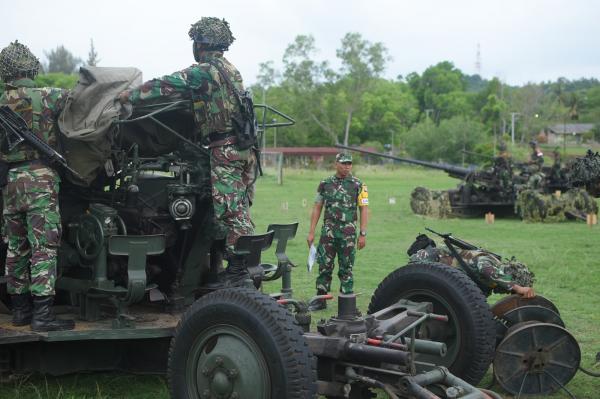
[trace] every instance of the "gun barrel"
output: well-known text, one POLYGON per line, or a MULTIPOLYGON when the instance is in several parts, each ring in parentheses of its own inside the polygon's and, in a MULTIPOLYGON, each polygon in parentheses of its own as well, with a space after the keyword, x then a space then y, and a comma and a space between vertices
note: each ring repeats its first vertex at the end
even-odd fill
POLYGON ((381 153, 366 150, 359 148, 346 146, 338 144, 335 147, 348 150, 370 155, 395 160, 401 162, 418 165, 447 172, 451 177, 464 178, 476 170, 471 168, 466 168, 454 165, 441 163, 429 162, 407 158, 403 158, 381 153))

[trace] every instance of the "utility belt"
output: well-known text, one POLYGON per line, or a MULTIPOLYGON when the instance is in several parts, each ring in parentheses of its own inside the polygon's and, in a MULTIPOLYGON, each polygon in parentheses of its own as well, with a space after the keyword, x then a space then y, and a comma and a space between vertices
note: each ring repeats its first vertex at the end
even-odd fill
POLYGON ((323 226, 327 226, 327 227, 336 229, 348 227, 346 226, 351 225, 356 228, 356 220, 352 221, 340 221, 336 219, 324 219, 323 226))
MULTIPOLYGON (((27 166, 31 166, 35 167, 32 169, 51 168, 48 164, 48 163, 41 159, 30 159, 32 160, 27 160, 11 162, 7 162, 9 169, 13 169, 18 167, 27 166)), ((2 161, 5 162, 7 161, 2 161)))
POLYGON ((232 131, 233 132, 215 133, 211 133, 208 135, 209 141, 209 148, 220 147, 220 146, 229 145, 237 143, 237 137, 236 133, 232 131))
POLYGON ((31 160, 25 160, 21 161, 9 162, 4 160, 0 160, 0 187, 6 186, 8 182, 8 174, 10 170, 16 168, 24 166, 34 166, 33 170, 34 169, 48 168, 47 163, 40 159, 35 159, 31 160))

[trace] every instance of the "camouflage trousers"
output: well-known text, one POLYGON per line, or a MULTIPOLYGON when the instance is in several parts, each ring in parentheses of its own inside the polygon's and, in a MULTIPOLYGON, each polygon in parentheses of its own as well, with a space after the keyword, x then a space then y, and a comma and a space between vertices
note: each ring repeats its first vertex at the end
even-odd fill
POLYGON ((226 258, 232 254, 238 238, 243 235, 252 235, 254 231, 254 226, 251 220, 249 208, 254 196, 255 167, 256 163, 255 153, 251 149, 239 151, 234 145, 217 146, 211 149, 211 179, 213 204, 218 232, 218 238, 225 238, 226 248, 226 258))
POLYGON ((20 294, 29 292, 33 295, 40 296, 54 295, 57 263, 57 249, 60 243, 61 227, 58 198, 60 178, 52 169, 39 165, 28 165, 14 168, 9 171, 7 186, 3 188, 3 238, 8 245, 6 262, 7 288, 9 294, 20 294))
POLYGON ((356 245, 356 226, 353 222, 341 225, 332 225, 324 222, 321 232, 320 240, 317 249, 317 262, 319 266, 319 275, 316 280, 316 287, 318 292, 330 292, 335 257, 338 256, 338 276, 340 280, 340 291, 344 294, 348 294, 353 292, 353 278, 352 269, 355 261, 356 245))

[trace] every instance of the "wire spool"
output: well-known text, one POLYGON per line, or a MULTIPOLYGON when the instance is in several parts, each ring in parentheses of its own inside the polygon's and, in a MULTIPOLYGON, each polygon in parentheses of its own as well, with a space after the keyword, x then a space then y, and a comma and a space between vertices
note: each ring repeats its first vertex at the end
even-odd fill
POLYGON ((564 328, 555 324, 534 322, 530 321, 517 324, 509 328, 505 337, 497 348, 494 363, 494 377, 504 390, 514 395, 547 395, 564 388, 577 372, 581 359, 580 347, 574 337, 564 328))
POLYGON ((536 305, 545 307, 560 315, 558 308, 549 300, 541 295, 537 295, 532 298, 524 298, 516 293, 503 298, 494 304, 491 308, 492 313, 497 317, 500 318, 509 311, 522 306, 536 305))

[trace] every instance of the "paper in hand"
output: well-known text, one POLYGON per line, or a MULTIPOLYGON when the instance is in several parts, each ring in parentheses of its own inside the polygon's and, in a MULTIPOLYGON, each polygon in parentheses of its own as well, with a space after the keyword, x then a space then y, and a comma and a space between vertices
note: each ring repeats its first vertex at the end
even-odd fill
POLYGON ((313 243, 310 247, 307 262, 307 268, 308 272, 311 272, 316 259, 317 250, 313 243))

